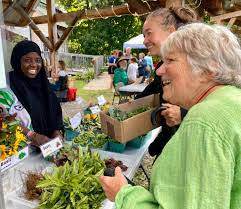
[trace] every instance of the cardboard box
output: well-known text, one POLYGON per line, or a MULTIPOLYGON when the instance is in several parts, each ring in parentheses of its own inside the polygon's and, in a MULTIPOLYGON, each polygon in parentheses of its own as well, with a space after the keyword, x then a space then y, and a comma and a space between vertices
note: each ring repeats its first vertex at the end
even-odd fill
POLYGON ((122 143, 124 143, 144 134, 148 133, 151 130, 155 128, 160 126, 159 122, 156 126, 152 126, 151 119, 151 114, 154 109, 159 106, 159 94, 155 94, 157 95, 152 95, 145 97, 116 106, 121 110, 128 112, 135 110, 142 106, 149 106, 153 108, 149 110, 134 116, 123 121, 119 121, 115 119, 108 116, 106 112, 100 112, 101 128, 103 133, 107 134, 107 135, 116 140, 122 143))

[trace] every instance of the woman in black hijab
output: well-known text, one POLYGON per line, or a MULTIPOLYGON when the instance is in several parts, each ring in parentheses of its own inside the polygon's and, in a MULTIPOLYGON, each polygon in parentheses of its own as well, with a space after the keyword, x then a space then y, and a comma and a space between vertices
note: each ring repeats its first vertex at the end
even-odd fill
POLYGON ((26 109, 30 115, 32 121, 32 125, 35 132, 46 136, 49 138, 53 138, 62 134, 59 131, 63 129, 62 112, 60 105, 55 95, 51 89, 50 89, 48 80, 44 69, 43 60, 41 56, 41 52, 39 46, 35 43, 29 40, 25 40, 18 43, 13 49, 11 57, 11 63, 13 70, 9 73, 10 81, 10 86, 13 92, 14 92, 18 99, 26 109))

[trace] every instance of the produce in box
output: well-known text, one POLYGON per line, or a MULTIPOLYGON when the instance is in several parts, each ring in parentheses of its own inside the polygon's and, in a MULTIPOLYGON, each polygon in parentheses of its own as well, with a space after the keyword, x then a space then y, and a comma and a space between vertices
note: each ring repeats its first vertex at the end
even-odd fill
POLYGON ((141 107, 139 107, 139 108, 130 112, 126 112, 114 107, 109 108, 108 113, 110 117, 114 118, 119 121, 123 121, 134 116, 151 109, 151 107, 145 106, 141 107))

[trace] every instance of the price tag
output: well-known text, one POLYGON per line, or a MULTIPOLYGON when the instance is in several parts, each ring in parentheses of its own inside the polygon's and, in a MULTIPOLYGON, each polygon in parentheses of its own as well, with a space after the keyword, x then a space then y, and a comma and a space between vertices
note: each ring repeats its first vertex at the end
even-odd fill
POLYGON ((74 129, 78 127, 80 125, 82 117, 80 112, 79 112, 76 114, 71 118, 70 117, 70 122, 72 129, 74 129))
POLYGON ((105 104, 106 104, 107 101, 105 99, 103 95, 102 95, 97 98, 98 102, 99 105, 102 106, 105 104))
POLYGON ((40 146, 41 151, 43 155, 43 157, 46 157, 54 153, 63 147, 63 145, 59 137, 57 137, 48 142, 40 146))
POLYGON ((93 115, 94 114, 98 114, 100 111, 101 113, 101 111, 98 105, 94 105, 96 106, 90 107, 90 109, 93 115))

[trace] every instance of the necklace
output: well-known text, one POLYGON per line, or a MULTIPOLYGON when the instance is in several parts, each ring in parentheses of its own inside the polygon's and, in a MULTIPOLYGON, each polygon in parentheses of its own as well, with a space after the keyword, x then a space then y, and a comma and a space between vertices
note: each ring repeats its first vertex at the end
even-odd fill
POLYGON ((217 84, 215 85, 210 86, 206 91, 205 91, 197 98, 195 103, 193 104, 195 104, 199 103, 202 99, 206 97, 210 91, 212 91, 215 87, 220 86, 222 85, 217 84))

